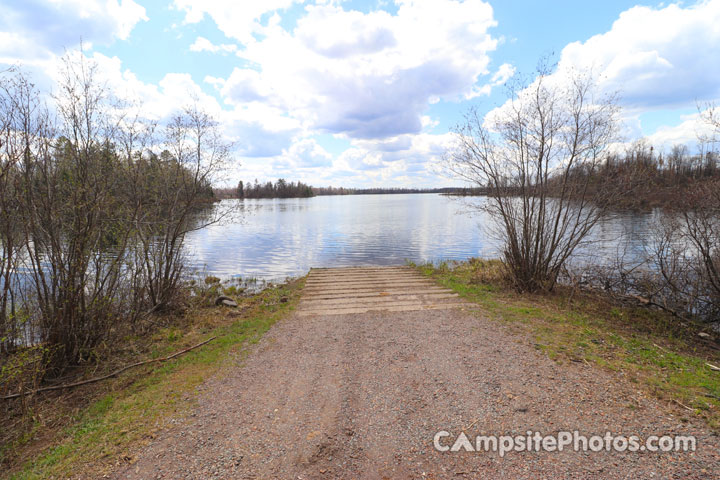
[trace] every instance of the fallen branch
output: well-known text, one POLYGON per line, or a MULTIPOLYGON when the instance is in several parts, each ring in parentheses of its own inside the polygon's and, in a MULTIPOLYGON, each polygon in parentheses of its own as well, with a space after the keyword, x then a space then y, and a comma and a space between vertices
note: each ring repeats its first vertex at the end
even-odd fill
POLYGON ((673 400, 675 403, 688 410, 689 411, 693 411, 694 413, 694 409, 691 408, 676 400, 673 400))
POLYGON ((461 430, 463 431, 463 432, 470 429, 471 428, 483 417, 479 417, 475 420, 468 426, 461 430))
POLYGON ((207 340, 166 357, 148 360, 143 361, 128 365, 106 375, 90 379, 68 384, 51 386, 42 388, 35 390, 17 393, 0 397, 0 400, 6 400, 47 391, 57 390, 76 387, 101 381, 116 376, 125 371, 135 367, 157 362, 163 362, 174 358, 204 345, 218 337, 214 336, 207 340))
POLYGON ((629 294, 624 297, 629 298, 636 300, 642 304, 649 307, 653 306, 665 311, 669 313, 675 317, 680 319, 684 321, 690 321, 679 313, 672 309, 666 306, 653 301, 651 299, 645 298, 639 295, 629 294))

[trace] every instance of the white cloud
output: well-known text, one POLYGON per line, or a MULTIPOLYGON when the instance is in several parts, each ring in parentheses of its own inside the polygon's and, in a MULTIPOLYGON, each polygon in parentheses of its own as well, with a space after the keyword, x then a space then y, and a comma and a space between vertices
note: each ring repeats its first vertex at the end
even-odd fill
POLYGON ((292 175, 292 179, 299 179, 316 186, 331 185, 356 186, 437 186, 435 163, 441 160, 443 153, 452 140, 451 134, 437 135, 422 134, 418 135, 403 135, 395 138, 380 140, 354 140, 351 147, 334 156, 320 145, 317 140, 311 137, 297 138, 279 155, 273 158, 243 158, 243 172, 240 176, 244 178, 258 178, 265 181, 292 175))
POLYGON ((720 30, 720 0, 708 0, 685 8, 679 4, 672 4, 662 8, 637 6, 621 13, 609 32, 594 36, 583 43, 577 42, 567 45, 561 53, 557 75, 564 75, 572 69, 594 69, 604 91, 620 91, 622 103, 631 108, 667 108, 694 102, 698 99, 714 99, 720 96, 720 30))
POLYGON ((333 156, 317 143, 316 139, 306 138, 293 143, 290 148, 284 151, 280 158, 280 162, 276 163, 275 167, 290 168, 294 169, 328 167, 332 166, 333 156))
POLYGON ((672 126, 664 126, 660 127, 652 134, 647 137, 647 142, 659 151, 666 151, 675 145, 689 145, 691 148, 695 146, 700 138, 711 139, 715 138, 717 133, 713 127, 701 118, 701 114, 696 113, 689 115, 683 116, 682 120, 678 125, 672 126))
POLYGON ((424 170, 430 165, 438 163, 442 160, 443 155, 452 144, 454 138, 452 134, 433 134, 424 133, 412 135, 403 135, 393 138, 378 140, 356 140, 352 142, 353 147, 340 156, 352 167, 364 170, 372 169, 393 170, 400 168, 404 171, 411 169, 424 170))
POLYGON ((421 124, 423 128, 427 128, 431 129, 435 127, 440 124, 439 120, 432 119, 430 116, 425 115, 421 117, 421 124))
POLYGON ((359 55, 377 53, 397 45, 397 40, 393 31, 393 17, 388 13, 381 10, 366 14, 356 11, 346 11, 339 7, 310 6, 308 9, 309 15, 300 21, 295 31, 296 38, 312 51, 329 58, 344 58, 359 55))
POLYGON ((123 68, 121 60, 116 57, 109 57, 95 52, 89 59, 97 65, 98 82, 102 83, 117 97, 130 103, 132 109, 139 108, 142 115, 153 120, 163 122, 184 107, 195 105, 213 116, 220 124, 227 139, 236 143, 236 154, 248 157, 270 157, 281 155, 291 144, 293 139, 301 131, 299 122, 289 117, 282 111, 265 104, 255 102, 236 106, 231 109, 223 108, 214 96, 209 95, 186 73, 168 73, 156 84, 146 83, 138 79, 132 71, 123 68))
POLYGON ((492 77, 491 80, 493 86, 497 86, 502 85, 510 79, 516 72, 516 68, 508 63, 503 63, 498 69, 492 77))
POLYGON ((10 63, 21 62, 27 65, 36 65, 51 59, 65 48, 70 49, 79 44, 81 39, 87 44, 109 44, 116 39, 126 40, 137 22, 149 20, 144 8, 132 0, 36 0, 34 1, 13 1, 0 3, 0 63, 10 63))
MULTIPOLYGON (((287 111, 308 129, 345 134, 352 138, 382 138, 420 132, 423 127, 422 117, 429 104, 440 99, 460 100, 474 91, 479 78, 489 74, 489 53, 497 47, 497 40, 487 32, 495 23, 491 6, 479 0, 419 2, 397 1, 399 6, 396 16, 380 10, 368 13, 348 11, 334 4, 306 6, 306 15, 300 18, 294 31, 290 33, 271 21, 263 30, 263 39, 249 39, 238 55, 257 67, 242 69, 236 68, 221 88, 228 102, 236 104, 251 101, 263 101, 287 111)), ((504 64, 491 80, 496 83, 512 74, 512 67, 504 64)), ((238 26, 229 30, 217 23, 226 34, 237 37, 238 26)))
POLYGON ((206 37, 198 36, 193 44, 190 45, 189 50, 195 52, 203 52, 205 51, 213 53, 221 53, 225 54, 237 52, 237 45, 231 44, 224 44, 216 45, 211 42, 206 37))
MULTIPOLYGON (((287 175, 287 169, 299 169, 299 175, 311 175, 319 179, 386 181, 406 175, 430 175, 426 164, 439 160, 449 141, 449 136, 424 133, 439 124, 425 113, 428 106, 441 100, 461 101, 472 96, 487 94, 514 74, 514 68, 508 63, 491 72, 489 55, 499 43, 488 31, 496 25, 490 5, 480 0, 397 1, 396 14, 380 10, 366 13, 349 10, 342 2, 328 1, 306 6, 291 32, 282 27, 278 13, 291 6, 293 0, 262 2, 232 2, 215 1, 193 4, 186 0, 175 0, 176 7, 185 11, 187 23, 198 22, 207 14, 225 35, 242 42, 236 53, 248 66, 234 68, 228 78, 206 77, 205 82, 213 86, 233 110, 226 117, 231 134, 248 160, 242 162, 266 178, 287 175), (320 131, 351 139, 352 147, 334 157, 313 138, 320 131)), ((219 51, 211 42, 198 38, 193 45, 194 50, 219 51)))
POLYGON ((286 115, 283 111, 261 103, 256 102, 244 105, 237 106, 232 110, 222 112, 220 119, 223 123, 229 137, 235 142, 239 153, 249 157, 272 157, 280 155, 291 145, 293 139, 301 133, 301 127, 298 121, 286 115))
POLYGON ((481 96, 487 96, 491 94, 493 88, 505 84, 516 72, 515 67, 508 63, 503 63, 492 76, 489 83, 482 85, 475 85, 470 91, 465 94, 465 99, 472 99, 481 96))
MULTIPOLYGON (((222 114, 222 108, 215 98, 205 93, 202 88, 193 81, 191 75, 186 73, 168 73, 156 84, 146 83, 138 79, 136 75, 128 69, 123 69, 122 62, 118 57, 111 57, 95 52, 87 60, 97 65, 97 80, 100 84, 104 84, 113 95, 134 105, 140 106, 144 114, 155 120, 166 119, 181 108, 195 104, 216 117, 222 114)), ((57 66, 50 74, 56 76, 57 66)), ((79 55, 79 51, 72 54, 79 55)))
MULTIPOLYGON (((707 0, 688 7, 672 4, 657 8, 637 6, 621 13, 608 32, 594 36, 584 42, 574 42, 562 49, 556 70, 545 79, 547 85, 564 86, 576 72, 589 72, 596 81, 599 93, 619 94, 619 103, 623 107, 621 133, 626 141, 631 141, 642 136, 641 116, 655 110, 668 109, 693 108, 697 102, 720 98, 720 28, 720 0, 707 0)), ((661 127, 647 139, 658 149, 668 148, 676 143, 695 143, 697 136, 705 127, 697 122, 696 116, 689 116, 680 125, 661 127)), ((506 104, 489 112, 485 118, 487 125, 510 104, 506 104)))
POLYGON ((253 34, 262 30, 261 19, 265 14, 290 7, 296 0, 204 0, 200 2, 193 0, 174 0, 173 4, 177 9, 185 12, 185 23, 195 23, 200 22, 206 14, 213 19, 221 31, 230 38, 234 38, 244 43, 252 42, 253 34))
POLYGON ((131 0, 112 0, 108 2, 83 2, 79 0, 60 0, 26 8, 20 4, 1 5, 0 61, 21 61, 42 71, 48 82, 56 81, 60 54, 65 46, 72 52, 82 33, 85 56, 97 64, 99 78, 113 94, 140 106, 144 114, 162 122, 185 105, 196 104, 219 120, 228 139, 233 140, 245 166, 264 177, 291 176, 289 168, 308 181, 335 183, 371 181, 379 184, 412 173, 419 179, 427 173, 425 162, 440 158, 444 136, 424 134, 439 123, 425 112, 430 102, 442 99, 461 100, 484 75, 493 85, 513 67, 503 66, 495 73, 489 71, 489 54, 498 43, 487 31, 495 24, 490 6, 480 0, 423 2, 399 1, 397 15, 379 11, 367 13, 342 10, 339 1, 308 7, 292 32, 282 29, 277 11, 290 5, 292 0, 242 5, 211 1, 201 4, 179 1, 176 5, 186 11, 186 22, 196 22, 208 14, 233 38, 246 40, 245 45, 216 44, 199 35, 189 47, 190 52, 237 53, 249 67, 237 68, 225 79, 207 75, 201 87, 188 72, 167 72, 156 84, 143 81, 118 58, 101 54, 93 46, 128 38, 135 24, 148 19, 143 8, 131 0), (338 155, 330 154, 315 136, 322 130, 353 141, 351 149, 338 155), (213 88, 223 97, 224 104, 201 88, 213 88), (252 26, 239 33, 243 24, 252 26), (229 17, 243 18, 235 23, 229 17))
POLYGON ((233 104, 239 104, 262 100, 268 103, 272 100, 272 87, 264 81, 260 73, 255 70, 244 68, 234 68, 230 76, 226 80, 222 82, 221 93, 228 103, 233 104))
POLYGON ((206 75, 204 79, 204 82, 209 84, 211 85, 216 89, 221 89, 225 83, 225 79, 220 78, 208 75, 206 75))
POLYGON ((83 0, 74 0, 75 4, 82 5, 81 10, 85 18, 96 19, 104 13, 115 20, 114 25, 115 30, 113 32, 116 37, 124 40, 128 38, 135 25, 140 21, 148 21, 145 8, 136 3, 132 0, 106 0, 104 7, 96 3, 83 0))

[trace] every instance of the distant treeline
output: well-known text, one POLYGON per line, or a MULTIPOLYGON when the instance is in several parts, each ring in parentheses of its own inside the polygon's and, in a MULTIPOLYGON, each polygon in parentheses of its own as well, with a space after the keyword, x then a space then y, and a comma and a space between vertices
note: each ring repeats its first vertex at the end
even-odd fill
POLYGON ((305 198, 314 196, 315 194, 312 187, 301 182, 290 182, 281 178, 274 183, 269 181, 261 185, 256 178, 254 183, 240 181, 236 188, 217 188, 214 190, 216 197, 221 199, 228 198, 252 199, 265 198, 305 198))
POLYGON ((590 179, 589 188, 598 190, 612 186, 612 195, 608 196, 613 206, 627 208, 668 207, 676 207, 683 203, 688 194, 695 191, 702 186, 713 183, 720 179, 720 164, 717 153, 710 150, 691 154, 685 145, 676 145, 668 152, 658 152, 645 141, 641 140, 632 145, 625 153, 609 156, 600 167, 590 170, 583 168, 575 168, 571 174, 590 179))
POLYGON ((449 189, 449 192, 440 192, 447 195, 460 196, 482 196, 487 194, 489 188, 483 187, 464 187, 460 188, 449 189))
MULTIPOLYGON (((644 140, 636 142, 624 152, 611 155, 597 165, 581 165, 566 172, 580 182, 587 178, 588 194, 593 194, 601 190, 609 190, 603 196, 612 207, 623 208, 677 207, 682 204, 688 193, 692 192, 703 186, 720 180, 720 160, 717 153, 710 150, 691 154, 686 145, 676 145, 668 152, 658 152, 644 140)), ((490 193, 487 185, 470 188, 452 189, 451 195, 474 195, 481 196, 490 193)), ((550 195, 559 194, 563 181, 562 177, 556 176, 547 180, 550 195)), ((501 187, 504 195, 521 195, 522 191, 509 177, 507 184, 501 187)))
MULTIPOLYGON (((583 165, 566 172, 578 179, 589 178, 588 187, 590 192, 611 189, 604 198, 616 208, 642 208, 676 206, 691 192, 702 186, 720 179, 720 159, 716 151, 701 149, 692 155, 686 145, 676 145, 666 152, 658 152, 643 139, 632 144, 625 152, 610 155, 603 161, 590 166, 583 165)), ((430 188, 417 188, 377 187, 371 188, 315 187, 299 182, 289 182, 283 179, 279 179, 275 182, 260 183, 256 180, 252 183, 239 182, 237 188, 217 188, 213 189, 216 198, 299 198, 317 196, 379 194, 421 194, 425 193, 464 196, 483 196, 489 193, 487 186, 430 188)), ((522 193, 509 177, 507 184, 501 187, 506 195, 518 195, 522 193)), ((549 178, 548 185, 551 194, 562 185, 562 178, 549 178)))
MULTIPOLYGON (((676 145, 667 152, 658 152, 644 140, 639 140, 624 152, 610 155, 602 162, 591 167, 584 165, 567 172, 579 179, 589 177, 588 187, 591 191, 612 188, 605 197, 612 206, 619 208, 641 208, 675 206, 690 192, 709 182, 720 180, 720 159, 715 151, 702 149, 692 155, 685 145, 676 145)), ((299 182, 288 182, 282 178, 274 182, 261 184, 257 181, 245 184, 241 181, 236 188, 214 188, 215 198, 287 198, 338 195, 388 194, 419 194, 426 193, 465 196, 483 196, 489 194, 487 186, 430 188, 375 188, 315 187, 299 182)), ((522 194, 509 178, 507 184, 503 187, 505 195, 517 195, 522 194)), ((548 184, 551 196, 555 185, 558 189, 562 183, 560 178, 550 178, 548 184)))
POLYGON ((369 188, 352 188, 334 187, 312 187, 316 195, 352 195, 375 194, 410 194, 433 193, 451 193, 463 190, 460 188, 447 187, 443 188, 385 188, 381 187, 369 188))
POLYGON ((215 188, 214 193, 217 199, 240 198, 303 198, 315 196, 377 194, 416 194, 425 193, 469 195, 478 193, 479 189, 450 187, 425 189, 419 188, 366 188, 324 187, 315 187, 299 182, 288 182, 284 179, 279 179, 274 183, 269 181, 263 184, 256 180, 252 183, 239 182, 236 188, 215 188))

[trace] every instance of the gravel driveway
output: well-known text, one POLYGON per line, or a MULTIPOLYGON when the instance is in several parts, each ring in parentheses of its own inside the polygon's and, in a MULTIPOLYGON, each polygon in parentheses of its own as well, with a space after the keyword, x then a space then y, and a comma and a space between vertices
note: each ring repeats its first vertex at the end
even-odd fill
POLYGON ((472 311, 440 310, 317 316, 296 315, 275 325, 248 357, 227 374, 204 384, 195 414, 167 430, 137 455, 137 462, 116 472, 116 478, 142 479, 219 478, 576 478, 716 478, 720 475, 719 440, 701 425, 680 422, 681 412, 647 398, 620 376, 583 364, 558 365, 532 347, 530 341, 472 311), (630 435, 672 434, 697 435, 698 449, 695 453, 539 452, 510 452, 502 458, 494 452, 437 452, 433 446, 435 432, 446 430, 455 438, 464 427, 470 439, 480 434, 524 434, 527 430, 549 433, 575 429, 588 436, 608 432, 630 435), (643 407, 630 407, 638 401, 643 407))

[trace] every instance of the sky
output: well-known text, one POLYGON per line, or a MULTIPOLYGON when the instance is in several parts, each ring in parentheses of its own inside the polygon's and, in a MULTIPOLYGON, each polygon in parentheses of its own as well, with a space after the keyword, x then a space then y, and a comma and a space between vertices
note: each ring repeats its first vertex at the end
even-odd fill
POLYGON ((601 92, 617 93, 622 111, 622 140, 629 143, 644 137, 659 152, 679 143, 692 145, 708 128, 699 121, 698 108, 720 99, 720 0, 674 3, 643 3, 615 0, 599 2, 511 0, 202 0, 1 0, 0 5, 0 68, 19 64, 48 92, 54 88, 59 57, 83 45, 83 54, 96 63, 103 80, 117 95, 140 103, 145 113, 162 122, 184 105, 196 104, 219 120, 225 137, 234 144, 232 166, 218 183, 233 186, 237 181, 298 180, 317 186, 372 187, 440 187, 459 183, 442 172, 442 156, 452 146, 452 130, 472 107, 487 115, 507 101, 506 82, 532 81, 537 63, 545 58, 556 64, 553 75, 560 79, 571 69, 592 70, 601 92))

